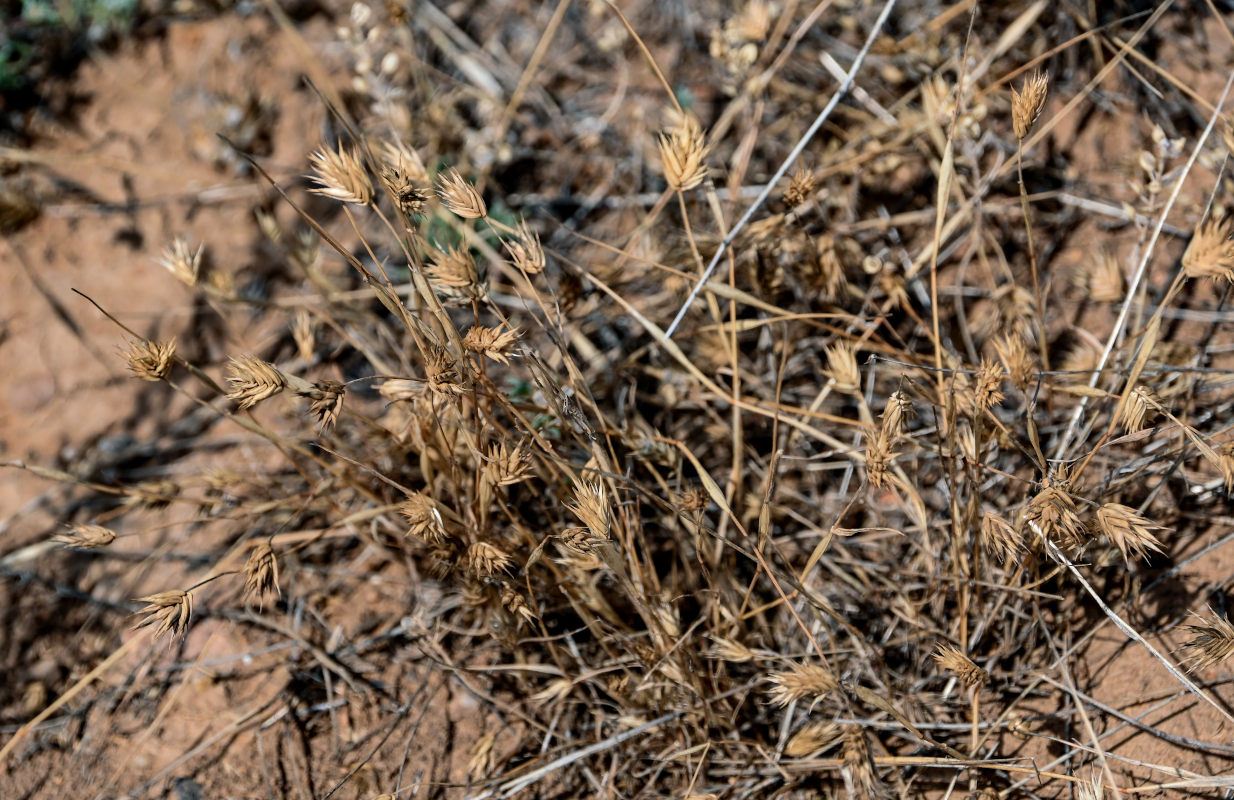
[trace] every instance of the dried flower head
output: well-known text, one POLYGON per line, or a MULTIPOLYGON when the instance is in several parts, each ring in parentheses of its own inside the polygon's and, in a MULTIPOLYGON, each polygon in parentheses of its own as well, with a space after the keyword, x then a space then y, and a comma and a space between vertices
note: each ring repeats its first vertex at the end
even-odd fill
POLYGON ((1205 671, 1221 664, 1234 655, 1234 625, 1227 619, 1215 616, 1210 623, 1187 626, 1193 637, 1182 647, 1183 655, 1181 662, 1191 672, 1205 671))
POLYGON ((1106 503, 1099 508, 1096 516, 1099 529, 1120 551, 1126 561, 1130 561, 1133 556, 1147 558, 1149 551, 1162 552, 1162 543, 1154 536, 1153 531, 1159 531, 1163 529, 1138 513, 1135 509, 1120 504, 1106 503))
POLYGON ((574 488, 575 504, 568 504, 568 508, 586 525, 592 536, 598 540, 607 540, 610 534, 611 519, 606 490, 602 482, 580 481, 574 488))
POLYGON ((286 387, 286 378, 276 367, 252 356, 245 355, 231 360, 227 380, 231 388, 228 394, 229 398, 239 403, 241 409, 247 409, 266 399, 279 393, 286 387))
POLYGON ((820 665, 801 664, 793 666, 787 670, 774 672, 767 677, 772 686, 769 692, 773 704, 783 706, 795 701, 811 700, 809 708, 812 709, 829 695, 839 690, 840 686, 838 681, 829 669, 820 665))
POLYGON ((345 150, 340 143, 337 149, 322 148, 309 157, 316 175, 309 176, 318 186, 310 190, 316 194, 352 204, 366 206, 372 201, 374 193, 371 181, 359 155, 357 150, 345 150))
POLYGON ((487 216, 487 209, 483 199, 473 186, 465 181, 455 168, 451 168, 438 177, 438 194, 445 206, 452 212, 458 216, 466 219, 478 219, 487 216))
POLYGON ((1234 282, 1234 244, 1231 218, 1210 218, 1198 226, 1182 257, 1183 272, 1188 278, 1220 278, 1234 282))
POLYGON ((976 665, 970 658, 957 648, 951 645, 939 645, 933 656, 940 666, 956 675, 965 685, 971 688, 983 685, 988 682, 989 676, 987 672, 976 665))
POLYGON ((1085 282, 1089 298, 1094 302, 1111 303, 1121 302, 1124 298, 1126 281, 1117 256, 1109 250, 1102 250, 1098 257, 1092 262, 1086 265, 1088 269, 1085 282))
POLYGON ((506 442, 500 442, 489 451, 482 470, 482 480, 492 486, 504 486, 517 484, 531 475, 531 459, 529 450, 523 446, 512 446, 506 442))
POLYGON ((843 728, 842 738, 843 742, 842 774, 850 797, 875 798, 883 796, 874 767, 871 751, 863 729, 859 724, 846 724, 843 728))
POLYGON ((510 614, 514 616, 520 626, 526 623, 534 622, 535 614, 521 594, 508 584, 503 584, 500 597, 502 604, 510 614))
POLYGON ((839 341, 834 344, 825 348, 825 354, 827 362, 826 375, 835 382, 836 391, 852 393, 857 391, 860 383, 860 374, 856 358, 856 348, 852 343, 845 341, 839 341))
POLYGON ((1003 517, 993 512, 986 512, 982 518, 980 530, 980 540, 983 546, 990 555, 1000 561, 1018 563, 1026 550, 1021 532, 1003 517))
POLYGON ((813 173, 800 165, 790 179, 788 187, 784 190, 783 199, 785 204, 791 208, 795 208, 811 198, 816 186, 816 179, 813 173))
POLYGON ((832 745, 839 741, 841 737, 840 727, 834 722, 826 720, 819 720, 805 725, 792 736, 785 745, 784 754, 794 758, 802 758, 832 745))
POLYGON ((469 329, 463 340, 464 347, 474 353, 485 355, 491 359, 503 364, 508 364, 508 353, 518 341, 520 333, 517 329, 513 330, 504 330, 501 325, 490 328, 481 326, 475 326, 469 329))
POLYGON ((278 584, 278 571, 277 560, 269 543, 262 543, 253 549, 245 565, 245 596, 263 601, 266 594, 273 592, 281 594, 278 584))
POLYGON ((471 252, 464 246, 441 248, 433 253, 432 262, 426 272, 438 293, 442 297, 464 302, 480 298, 483 294, 478 266, 471 252))
POLYGON ((111 544, 116 538, 115 532, 105 527, 97 525, 74 524, 68 527, 66 532, 56 535, 53 540, 65 546, 80 549, 96 549, 105 547, 111 544))
POLYGON ((1023 336, 1015 332, 1011 332, 1002 335, 995 339, 993 345, 996 353, 1006 369, 1013 385, 1021 392, 1025 391, 1034 377, 1035 369, 1028 345, 1023 336))
POLYGON ((1004 373, 1001 366, 993 362, 983 360, 974 380, 971 399, 973 415, 987 410, 1001 403, 1006 398, 1001 389, 1004 373))
POLYGON ((422 214, 431 195, 426 191, 417 187, 409 175, 397 166, 387 164, 383 166, 380 178, 382 183, 393 199, 399 210, 411 218, 422 214))
POLYGON ((167 377, 175 363, 176 342, 174 338, 164 343, 145 340, 131 342, 127 358, 129 370, 137 377, 146 381, 157 382, 167 377))
POLYGON ((318 421, 320 431, 324 431, 334 426, 342 410, 345 392, 345 387, 342 383, 331 380, 322 380, 315 383, 311 389, 303 394, 311 400, 310 407, 310 413, 314 415, 318 421))
POLYGON ((450 398, 461 396, 464 391, 457 364, 445 349, 437 346, 430 346, 425 356, 425 367, 428 385, 433 394, 441 397, 450 398))
POLYGON ((204 245, 200 245, 196 250, 192 249, 185 238, 177 236, 164 251, 159 263, 163 266, 177 279, 188 286, 196 286, 200 277, 204 245))
POLYGON ((412 494, 402 504, 399 509, 409 525, 407 534, 430 544, 441 545, 445 543, 446 532, 443 518, 434 501, 425 494, 412 494))
POLYGON ((193 611, 193 599, 191 593, 180 590, 170 590, 139 598, 138 601, 149 604, 136 613, 148 616, 135 627, 140 628, 157 624, 156 637, 168 632, 175 636, 181 636, 187 629, 193 611))
POLYGON ((524 220, 517 228, 516 237, 505 241, 505 245, 515 265, 529 275, 539 274, 546 268, 546 257, 538 235, 531 230, 524 220))
POLYGON ((683 192, 697 187, 707 176, 707 168, 703 161, 709 150, 697 119, 692 116, 686 116, 682 122, 666 134, 661 134, 659 141, 661 160, 666 181, 673 190, 683 192))
POLYGON ((504 571, 510 567, 513 562, 510 556, 500 549, 493 545, 485 542, 475 542, 468 549, 466 555, 468 567, 478 576, 482 578, 487 578, 500 571, 504 571))
POLYGON ((1127 398, 1126 402, 1120 404, 1118 408, 1115 422, 1129 433, 1135 433, 1143 429, 1149 412, 1153 410, 1156 405, 1147 387, 1137 385, 1127 398))
POLYGON ((1020 93, 1012 86, 1012 116, 1014 132, 1017 139, 1022 140, 1028 136, 1038 119, 1046 102, 1048 87, 1048 77, 1044 72, 1036 71, 1024 81, 1020 93))
POLYGON ((865 457, 865 464, 868 482, 870 486, 879 489, 887 487, 890 482, 890 469, 892 461, 897 454, 892 450, 892 441, 880 431, 876 434, 869 437, 865 457))
POLYGON ((1070 487, 1065 470, 1060 465, 1053 476, 1042 479, 1040 491, 1029 500, 1025 510, 1025 520, 1038 525, 1045 536, 1062 550, 1074 550, 1086 543, 1088 539, 1085 527, 1080 520, 1075 500, 1070 493, 1070 487))

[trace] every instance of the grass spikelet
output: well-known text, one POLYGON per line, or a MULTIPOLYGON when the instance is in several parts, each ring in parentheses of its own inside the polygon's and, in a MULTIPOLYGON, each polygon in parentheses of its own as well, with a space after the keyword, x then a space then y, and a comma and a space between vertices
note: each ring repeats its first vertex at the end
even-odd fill
POLYGON ((769 691, 772 704, 779 706, 786 706, 792 702, 809 700, 811 710, 828 696, 839 690, 840 686, 838 681, 829 669, 820 665, 798 664, 786 670, 770 673, 767 680, 773 685, 769 691))
POLYGON ((196 286, 200 278, 204 249, 204 245, 200 245, 195 251, 189 244, 187 240, 177 236, 165 250, 159 262, 165 268, 178 280, 190 287, 196 286))
POLYGON ((1152 533, 1163 529, 1138 513, 1135 509, 1116 503, 1106 503, 1099 508, 1096 515, 1099 529, 1119 550, 1128 563, 1133 557, 1147 558, 1149 552, 1163 552, 1162 544, 1152 533))
POLYGON ((315 194, 359 206, 368 206, 373 198, 373 185, 356 150, 345 150, 340 143, 336 150, 323 147, 309 156, 315 174, 309 177, 317 186, 310 190, 315 194))
POLYGON ((975 416, 996 406, 1004 400, 1005 396, 1001 390, 1001 386, 1004 376, 1003 368, 994 362, 984 361, 976 374, 972 390, 972 409, 975 416))
POLYGON ((227 379, 231 389, 228 394, 229 398, 239 403, 240 409, 248 409, 260 402, 281 392, 286 386, 286 378, 275 366, 249 355, 231 359, 227 379))
POLYGON ((1232 240, 1231 220, 1227 218, 1210 218, 1198 226, 1182 257, 1183 273, 1190 278, 1201 278, 1234 280, 1234 240, 1232 240))
POLYGON ((56 535, 52 540, 62 545, 76 549, 97 549, 107 547, 116 539, 116 533, 110 529, 99 525, 75 524, 70 526, 66 532, 56 535))
POLYGON ((890 472, 890 466, 896 454, 893 450, 891 440, 881 431, 870 438, 867 445, 865 465, 868 483, 875 488, 884 488, 889 485, 891 477, 890 472))
POLYGON ((795 208, 804 203, 812 197, 816 187, 816 179, 813 173, 800 165, 791 177, 788 185, 783 194, 783 199, 788 208, 795 208))
POLYGON ((575 503, 567 506, 584 524, 595 540, 608 540, 610 536, 611 519, 606 490, 602 482, 581 481, 574 488, 575 503))
POLYGON ((1021 141, 1028 137, 1036 123, 1045 105, 1048 91, 1048 77, 1044 72, 1036 71, 1024 81, 1019 93, 1012 86, 1012 116, 1014 132, 1017 139, 1021 141))
POLYGON ((514 447, 502 441, 489 452, 483 468, 483 479, 492 486, 508 486, 524 481, 531 475, 531 461, 529 451, 524 447, 514 447))
POLYGON ((993 344, 995 351, 1006 370, 1011 381, 1018 391, 1024 392, 1032 382, 1035 372, 1035 366, 1028 344, 1022 335, 1014 331, 1000 335, 994 340, 993 344))
POLYGON ((515 238, 505 240, 505 245, 515 266, 529 275, 535 275, 543 272, 546 266, 546 257, 538 235, 531 230, 524 220, 517 228, 515 238))
POLYGON ((262 543, 255 547, 245 565, 245 593, 248 598, 264 601, 265 596, 271 592, 281 594, 278 584, 278 569, 277 560, 269 543, 262 543))
POLYGON ((469 329, 463 340, 464 347, 470 351, 487 357, 497 362, 508 365, 508 355, 518 342, 520 334, 518 330, 504 330, 502 326, 489 327, 475 326, 469 329))
POLYGON ((175 361, 176 342, 174 338, 164 343, 145 340, 131 342, 127 356, 128 368, 137 377, 144 381, 157 382, 165 379, 170 373, 175 361))
POLYGON ((155 632, 156 637, 168 632, 174 637, 182 636, 186 631, 191 619, 193 608, 193 598, 191 593, 180 590, 170 590, 139 598, 138 602, 148 603, 138 613, 146 616, 135 628, 157 625, 155 632))
POLYGON ((875 772, 869 744, 860 725, 854 724, 845 724, 842 731, 843 750, 842 755, 842 773, 850 797, 871 800, 880 796, 879 782, 875 772))
POLYGON ((499 572, 506 571, 513 563, 511 557, 501 549, 487 542, 475 542, 468 549, 466 555, 467 564, 470 570, 480 578, 488 578, 499 572))
POLYGON ((131 488, 128 492, 127 503, 132 506, 155 510, 165 508, 180 494, 181 488, 177 483, 171 480, 155 480, 142 482, 131 488))
POLYGON ((807 724, 792 735, 785 746, 784 753, 790 757, 801 758, 817 752, 833 745, 840 740, 842 734, 839 726, 834 722, 823 720, 818 720, 807 724))
POLYGON ((980 537, 982 545, 991 556, 1000 561, 1018 563, 1025 553, 1026 549, 1021 532, 1005 518, 993 512, 986 512, 982 518, 980 529, 980 537))
POLYGON ((446 540, 446 531, 441 513, 432 499, 425 494, 411 494, 401 505, 399 510, 407 522, 409 527, 406 534, 433 545, 443 545, 446 540))
POLYGON ((310 400, 310 412, 318 421, 319 430, 323 433, 335 425, 342 411, 345 393, 345 387, 342 383, 331 380, 322 380, 313 384, 312 388, 304 393, 310 400))
POLYGON ((903 433, 908 419, 912 418, 913 412, 912 402, 902 391, 898 390, 890 394, 881 417, 881 436, 890 442, 903 433))
POLYGON ((1149 412, 1153 410, 1156 404, 1147 389, 1142 386, 1136 386, 1128 397, 1126 402, 1121 404, 1117 409, 1116 424, 1121 427, 1128 433, 1135 433, 1143 429, 1149 412))
POLYGON ((1025 519, 1038 525, 1047 538, 1065 551, 1078 549, 1088 541, 1088 534, 1080 519, 1075 499, 1070 493, 1070 485, 1065 468, 1059 465, 1053 475, 1042 479, 1040 491, 1029 500, 1025 510, 1025 519))
POLYGON ((461 396, 465 391, 457 364, 445 349, 437 346, 430 346, 425 357, 425 369, 429 388, 434 395, 445 398, 455 398, 461 396))
POLYGON ((521 594, 510 585, 506 584, 501 587, 500 599, 503 606, 516 620, 520 626, 531 623, 535 621, 535 614, 521 594))
POLYGON ((827 365, 825 373, 834 383, 836 391, 851 393, 857 392, 860 382, 860 373, 856 358, 856 347, 847 341, 839 341, 825 349, 825 354, 827 365))
POLYGON ((682 122, 666 134, 661 134, 659 141, 660 154, 665 180, 674 191, 683 192, 697 187, 707 176, 707 167, 703 162, 709 150, 697 119, 687 114, 682 122))
POLYGON ((1193 637, 1183 646, 1181 662, 1190 672, 1202 672, 1218 666, 1234 655, 1234 625, 1226 618, 1215 616, 1210 623, 1186 626, 1193 637))
POLYGON ((1090 300, 1101 303, 1117 303, 1124 300, 1126 281, 1116 254, 1108 250, 1102 250, 1095 260, 1086 264, 1088 271, 1086 276, 1085 285, 1090 300))
POLYGON ((432 263, 426 271, 429 278, 439 293, 447 298, 458 298, 466 300, 479 299, 482 295, 479 271, 474 257, 466 247, 459 246, 437 250, 433 255, 432 263))
POLYGON ((452 168, 438 176, 438 195, 447 209, 463 219, 479 219, 487 216, 487 208, 483 199, 474 187, 463 178, 456 169, 452 168))
POLYGON ((956 675, 969 688, 980 687, 989 681, 989 675, 985 670, 977 666, 970 658, 957 648, 951 645, 939 645, 932 656, 942 668, 956 675))

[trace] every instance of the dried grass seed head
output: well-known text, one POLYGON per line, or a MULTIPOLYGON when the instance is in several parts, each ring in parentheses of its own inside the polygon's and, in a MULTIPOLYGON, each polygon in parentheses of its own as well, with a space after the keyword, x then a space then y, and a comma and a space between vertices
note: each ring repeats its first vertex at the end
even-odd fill
POLYGON ((456 169, 452 168, 438 176, 437 192, 444 205, 457 216, 467 219, 479 219, 487 216, 487 208, 483 199, 475 188, 462 177, 456 169))
POLYGON ((309 177, 317 186, 311 189, 314 194, 365 207, 372 202, 374 192, 372 183, 357 150, 347 150, 339 143, 336 149, 322 148, 312 154, 310 158, 315 174, 309 177))
POLYGON ((1210 623, 1187 626, 1192 638, 1183 646, 1181 662, 1190 672, 1201 672, 1218 666, 1234 655, 1234 625, 1226 618, 1215 616, 1210 623))
POLYGON ((185 633, 190 622, 193 608, 193 598, 191 593, 180 590, 170 590, 139 598, 138 601, 149 604, 136 613, 147 617, 135 627, 140 628, 154 625, 158 626, 155 632, 156 637, 169 632, 175 638, 185 633))
POLYGON ((869 438, 865 456, 865 464, 868 482, 872 487, 879 489, 887 487, 891 481, 890 469, 892 461, 897 454, 893 451, 891 439, 881 430, 869 438))
POLYGON ((951 645, 939 645, 933 656, 941 667, 953 673, 969 688, 978 687, 988 682, 989 676, 987 672, 979 667, 965 654, 957 648, 951 645))
POLYGON ((241 409, 250 408, 258 403, 283 391, 287 384, 285 376, 273 365, 249 355, 231 359, 228 372, 227 380, 230 385, 229 398, 239 403, 241 409))
POLYGON ((320 431, 324 432, 335 425, 341 413, 345 394, 345 387, 342 383, 331 380, 320 380, 313 384, 312 389, 305 393, 310 400, 310 413, 317 419, 320 431))
POLYGON ((824 351, 827 363, 825 374, 835 382, 835 390, 842 392, 853 393, 857 391, 860 384, 860 373, 856 358, 856 346, 846 341, 838 341, 832 345, 826 347, 824 351))
POLYGON ((1162 544, 1152 533, 1164 529, 1138 513, 1135 509, 1117 503, 1106 503, 1099 508, 1096 516, 1099 530, 1116 546, 1128 563, 1133 557, 1146 558, 1150 552, 1163 552, 1162 544))
POLYGON ((986 512, 982 518, 980 529, 980 541, 988 553, 997 560, 1014 563, 1018 563, 1026 551, 1022 533, 1005 518, 993 512, 986 512))
POLYGON ((1129 433, 1136 433, 1143 429, 1149 413, 1154 410, 1156 404, 1147 388, 1143 386, 1136 386, 1125 401, 1118 406, 1115 423, 1129 433))
POLYGON ((1045 536, 1064 551, 1077 549, 1088 542, 1088 534, 1080 518, 1075 500, 1070 493, 1070 486, 1065 469, 1060 465, 1053 475, 1042 480, 1040 491, 1029 500, 1025 510, 1025 519, 1038 525, 1045 536))
POLYGON ((813 173, 800 165, 790 178, 789 184, 783 194, 783 199, 788 208, 795 208, 804 203, 812 197, 816 186, 816 179, 813 173))
POLYGON ((269 543, 263 542, 254 548, 244 568, 245 576, 245 593, 247 597, 263 601, 265 596, 271 592, 281 594, 278 584, 278 571, 277 560, 269 543))
POLYGON ((498 572, 506 571, 514 562, 511 557, 499 548, 489 543, 477 541, 468 548, 466 556, 468 566, 473 573, 482 578, 488 578, 498 572))
POLYGON ((200 278, 204 249, 204 245, 199 245, 195 251, 183 237, 176 236, 164 251, 159 263, 164 267, 178 280, 190 287, 196 286, 200 278))
POLYGON ((475 326, 469 329, 463 340, 463 344, 466 349, 472 352, 483 355, 497 362, 509 365, 508 356, 510 352, 519 341, 520 330, 506 330, 500 325, 492 327, 475 326))
POLYGON ((543 272, 546 266, 546 257, 538 235, 531 230, 524 220, 517 228, 515 238, 505 240, 505 245, 515 265, 529 275, 534 275, 543 272))
POLYGON ((68 547, 79 549, 99 549, 109 545, 116 539, 116 533, 110 529, 99 525, 73 524, 64 532, 53 537, 53 541, 68 547))
POLYGON ((1030 134, 1044 107, 1048 91, 1048 77, 1044 72, 1036 71, 1025 80, 1019 93, 1012 86, 1012 117, 1015 136, 1019 140, 1024 140, 1030 134))
POLYGON ((771 673, 767 678, 773 687, 769 690, 772 703, 779 706, 786 706, 791 702, 809 700, 811 710, 820 702, 839 690, 840 684, 829 669, 821 665, 805 664, 797 664, 786 670, 771 673))
POLYGON ((1183 273, 1190 278, 1218 278, 1234 282, 1234 241, 1231 237, 1233 232, 1231 219, 1210 217, 1198 226, 1182 257, 1183 273))
POLYGON ((433 545, 443 545, 446 540, 446 531, 443 518, 434 501, 426 495, 417 493, 409 496, 402 504, 399 509, 409 525, 407 534, 433 545))
POLYGON ((1086 264, 1087 270, 1085 283, 1089 299, 1095 302, 1108 303, 1122 303, 1126 286, 1126 280, 1116 254, 1109 250, 1102 250, 1095 260, 1086 264))
POLYGON ((574 488, 575 503, 567 506, 586 526, 594 538, 600 540, 606 540, 610 537, 611 517, 605 486, 602 482, 580 481, 574 488))
POLYGON ((137 377, 145 381, 156 382, 166 379, 175 363, 176 342, 174 338, 164 343, 146 340, 130 342, 130 348, 127 356, 128 368, 137 377))
POLYGON ((659 145, 661 160, 665 178, 668 184, 673 190, 681 192, 687 191, 700 185, 707 176, 708 172, 704 160, 709 150, 697 119, 688 114, 681 122, 670 131, 660 136, 659 145))

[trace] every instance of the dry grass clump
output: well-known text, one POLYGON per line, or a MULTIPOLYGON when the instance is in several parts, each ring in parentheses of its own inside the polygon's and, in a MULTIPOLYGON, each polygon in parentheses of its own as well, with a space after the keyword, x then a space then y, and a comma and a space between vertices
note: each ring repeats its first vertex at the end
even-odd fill
MULTIPOLYGON (((217 539, 160 531, 175 546, 200 547, 191 589, 145 596, 142 625, 178 637, 203 617, 294 644, 313 679, 397 725, 435 702, 409 676, 466 691, 486 721, 463 776, 437 770, 423 784, 464 784, 467 797, 871 797, 973 794, 1067 798, 1082 768, 1135 787, 1183 774, 1116 751, 1133 711, 1112 705, 1105 680, 1119 681, 1117 657, 1089 658, 1116 635, 1177 693, 1161 702, 1223 716, 1224 684, 1195 685, 1159 644, 1187 608, 1149 613, 1176 566, 1211 544, 1207 523, 1228 518, 1234 459, 1224 288, 1184 278, 1230 276, 1229 225, 1208 219, 1186 247, 1159 234, 1190 229, 1212 191, 1187 178, 1179 136, 1194 146, 1218 99, 1170 95, 1195 114, 1168 113, 1143 89, 1136 118, 1171 120, 1169 133, 1136 132, 1136 187, 1084 182, 1043 142, 1065 106, 1102 67, 1070 39, 1113 35, 1106 25, 1033 4, 1034 14, 983 5, 974 35, 914 8, 890 29, 879 8, 845 2, 816 20, 804 6, 750 3, 666 40, 665 4, 531 12, 551 50, 621 60, 625 97, 581 62, 563 70, 476 22, 462 26, 432 3, 401 16, 362 4, 343 27, 359 100, 330 110, 344 140, 311 156, 308 182, 288 188, 270 176, 262 243, 265 296, 201 284, 187 249, 171 270, 229 324, 162 346, 134 334, 129 369, 244 439, 222 456, 241 477, 220 487, 185 473, 175 491, 89 484, 134 518, 172 500, 217 539), (724 83, 689 98, 675 87, 711 74, 721 60, 724 83), (409 30, 428 32, 424 64, 406 61, 409 30), (861 68, 843 102, 828 103, 850 66, 861 68), (359 615, 350 595, 378 596, 359 615)), ((1182 662, 1201 672, 1225 664, 1234 632, 1221 620, 1194 628, 1182 662)), ((382 791, 411 794, 390 747, 376 733, 337 762, 369 763, 382 791)), ((1135 716, 1139 733, 1211 755, 1227 745, 1135 716)), ((327 725, 334 700, 295 704, 296 714, 327 725)), ((78 548, 106 538, 88 526, 60 538, 78 548)))

